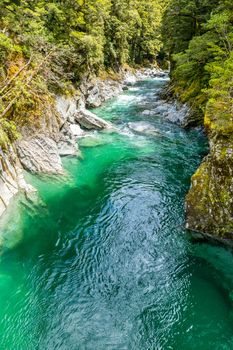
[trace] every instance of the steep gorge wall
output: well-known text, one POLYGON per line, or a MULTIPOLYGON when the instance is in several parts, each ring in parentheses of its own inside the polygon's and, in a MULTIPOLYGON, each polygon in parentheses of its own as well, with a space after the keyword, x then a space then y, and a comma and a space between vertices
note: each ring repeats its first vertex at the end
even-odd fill
POLYGON ((9 146, 8 151, 3 151, 0 147, 0 217, 4 213, 10 203, 11 199, 20 191, 22 191, 25 193, 34 192, 35 190, 33 187, 25 182, 23 174, 23 170, 19 161, 16 151, 13 146, 9 146))
POLYGON ((186 227, 190 229, 215 236, 221 238, 233 239, 233 144, 232 140, 220 139, 216 140, 210 140, 210 152, 192 178, 192 182, 190 190, 186 198, 186 216, 187 220, 186 227))
POLYGON ((219 100, 213 101, 215 109, 207 107, 204 124, 208 137, 210 146, 210 150, 208 155, 203 162, 192 178, 191 187, 186 199, 186 208, 187 228, 204 233, 209 234, 216 238, 233 239, 233 102, 231 98, 223 102, 219 100))
POLYGON ((192 178, 191 187, 186 199, 186 227, 196 232, 195 236, 199 238, 198 232, 203 236, 211 236, 215 238, 228 238, 233 239, 233 210, 232 205, 233 185, 232 181, 233 167, 233 84, 232 76, 233 66, 233 2, 226 0, 210 0, 206 1, 184 0, 170 0, 163 19, 163 33, 164 47, 171 61, 171 78, 170 91, 173 97, 190 107, 191 114, 184 124, 189 127, 204 125, 209 141, 210 147, 209 154, 204 160, 192 178))

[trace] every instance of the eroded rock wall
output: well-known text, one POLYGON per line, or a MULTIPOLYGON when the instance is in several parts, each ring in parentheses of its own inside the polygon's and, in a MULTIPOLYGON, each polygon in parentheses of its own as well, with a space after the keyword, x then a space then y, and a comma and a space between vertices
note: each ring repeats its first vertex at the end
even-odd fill
POLYGON ((211 143, 210 152, 192 178, 192 185, 186 199, 187 221, 187 228, 225 238, 233 238, 233 143, 231 143, 227 140, 220 140, 211 143))
POLYGON ((195 231, 200 231, 203 235, 207 234, 218 239, 233 239, 233 135, 233 101, 228 101, 224 109, 224 104, 213 100, 208 104, 205 116, 205 127, 208 135, 210 147, 209 155, 204 160, 201 165, 192 178, 191 187, 186 199, 186 227, 195 231))
POLYGON ((14 148, 11 146, 9 146, 8 150, 4 151, 0 148, 0 216, 2 215, 8 206, 12 198, 20 191, 27 193, 36 191, 35 189, 24 180, 23 171, 14 148))

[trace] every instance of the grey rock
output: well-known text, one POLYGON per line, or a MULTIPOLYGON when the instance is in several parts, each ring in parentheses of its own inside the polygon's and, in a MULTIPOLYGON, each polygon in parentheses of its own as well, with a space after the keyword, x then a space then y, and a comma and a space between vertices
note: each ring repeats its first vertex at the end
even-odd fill
POLYGON ((94 85, 91 89, 88 90, 88 95, 86 101, 86 102, 89 108, 90 107, 95 108, 100 106, 102 104, 102 100, 100 90, 98 85, 94 85))
POLYGON ((0 149, 0 216, 3 214, 10 203, 12 198, 21 190, 26 193, 32 192, 36 192, 35 188, 25 182, 23 174, 22 169, 16 155, 15 151, 12 146, 9 146, 7 153, 0 149))
POLYGON ((25 169, 33 173, 58 174, 62 174, 63 170, 61 160, 56 142, 48 136, 41 134, 22 140, 17 143, 17 149, 18 153, 21 163, 25 169))
POLYGON ((124 81, 123 80, 124 84, 131 86, 135 84, 136 84, 137 80, 138 80, 136 75, 131 72, 127 71, 125 74, 124 81))
POLYGON ((80 146, 84 147, 89 148, 100 146, 106 143, 105 139, 101 137, 100 138, 100 134, 96 134, 95 132, 93 133, 89 133, 91 134, 87 135, 80 140, 80 146))
POLYGON ((87 111, 89 110, 82 108, 84 109, 79 109, 76 114, 75 119, 80 126, 85 129, 90 130, 96 130, 111 129, 113 128, 112 124, 100 118, 90 111, 87 111))
POLYGON ((57 143, 58 151, 59 155, 63 156, 76 155, 78 152, 77 137, 73 132, 71 128, 71 126, 67 121, 63 126, 60 132, 60 138, 58 144, 57 143))
POLYGON ((62 122, 60 114, 57 111, 53 103, 50 102, 45 104, 43 113, 41 113, 40 117, 35 120, 25 124, 21 129, 20 127, 20 133, 23 139, 26 139, 38 134, 39 133, 49 135, 53 140, 57 141, 59 137, 59 131, 62 125, 62 122))
POLYGON ((98 78, 93 81, 89 82, 87 88, 85 92, 86 102, 86 106, 89 108, 94 108, 98 107, 104 102, 116 96, 123 91, 122 84, 120 82, 109 79, 103 81, 98 78))
POLYGON ((79 124, 70 124, 70 129, 74 136, 76 137, 80 137, 84 136, 85 133, 83 129, 82 130, 79 124))
POLYGON ((63 125, 67 120, 72 122, 77 109, 77 102, 75 98, 69 98, 62 96, 57 96, 56 99, 56 108, 60 116, 63 125))
POLYGON ((142 113, 143 116, 154 116, 156 114, 154 110, 144 110, 142 113))

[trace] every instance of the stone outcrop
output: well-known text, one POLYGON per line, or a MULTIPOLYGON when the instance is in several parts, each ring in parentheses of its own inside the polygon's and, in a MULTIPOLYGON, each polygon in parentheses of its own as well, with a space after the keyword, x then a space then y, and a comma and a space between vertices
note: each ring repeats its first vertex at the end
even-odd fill
POLYGON ((233 143, 228 140, 223 140, 210 141, 210 152, 192 178, 192 185, 186 199, 186 227, 195 231, 212 235, 218 237, 233 239, 233 143))
POLYGON ((57 142, 58 154, 61 156, 66 156, 77 155, 78 153, 77 137, 82 134, 82 130, 81 129, 78 125, 72 124, 65 122, 61 129, 60 130, 58 144, 57 142))
POLYGON ((111 129, 112 127, 111 123, 107 122, 101 118, 100 118, 90 111, 84 108, 80 108, 75 115, 75 119, 78 124, 84 129, 91 130, 96 130, 111 129))
POLYGON ((52 174, 63 174, 61 156, 79 155, 77 139, 85 135, 85 130, 100 130, 112 128, 111 124, 105 121, 86 109, 84 104, 91 101, 94 96, 101 102, 119 92, 120 90, 116 88, 115 83, 110 84, 109 80, 106 85, 97 78, 95 83, 89 91, 87 86, 86 94, 91 94, 85 96, 79 91, 72 97, 57 96, 56 101, 56 108, 50 111, 48 116, 40 121, 39 131, 29 127, 23 129, 23 138, 16 143, 19 158, 24 169, 33 173, 52 174), (94 94, 96 88, 98 92, 94 94), (47 120, 49 120, 49 129, 47 120), (107 89, 111 86, 110 90, 107 89))
POLYGON ((207 105, 204 122, 209 141, 210 150, 208 155, 204 160, 199 168, 193 176, 191 188, 186 199, 186 226, 190 229, 199 232, 204 237, 206 234, 217 239, 230 239, 233 243, 233 172, 233 115, 232 113, 233 101, 229 99, 225 109, 223 102, 212 100, 207 105))
POLYGON ((57 96, 56 99, 56 109, 59 114, 60 120, 62 125, 64 125, 67 121, 71 123, 74 121, 73 116, 75 115, 77 108, 77 98, 75 97, 69 97, 61 96, 57 96))
POLYGON ((17 143, 17 149, 18 153, 21 163, 25 169, 33 173, 59 174, 63 174, 63 169, 56 142, 51 138, 45 135, 39 134, 22 140, 17 143))
POLYGON ((94 108, 98 107, 104 102, 116 96, 123 91, 123 87, 121 82, 119 81, 110 79, 102 80, 100 78, 96 78, 88 81, 84 80, 80 87, 80 90, 84 97, 87 109, 88 108, 94 108))
POLYGON ((14 149, 11 145, 7 151, 8 152, 4 152, 0 148, 0 214, 1 216, 8 206, 11 200, 20 190, 26 193, 35 192, 36 190, 24 180, 23 172, 14 149))

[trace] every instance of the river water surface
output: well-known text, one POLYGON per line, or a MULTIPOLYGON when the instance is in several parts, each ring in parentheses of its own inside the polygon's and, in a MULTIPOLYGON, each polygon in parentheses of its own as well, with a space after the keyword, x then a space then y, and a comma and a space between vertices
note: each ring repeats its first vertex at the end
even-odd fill
POLYGON ((64 158, 64 166, 68 174, 67 178, 41 178, 28 175, 29 180, 38 189, 41 201, 35 207, 25 202, 17 205, 16 201, 6 217, 1 236, 0 277, 0 350, 143 350, 229 350, 233 349, 233 257, 231 252, 219 247, 191 243, 184 229, 184 197, 190 185, 190 177, 197 167, 206 151, 206 139, 197 129, 187 132, 164 119, 162 102, 158 103, 156 94, 165 81, 156 79, 138 83, 123 94, 95 111, 100 116, 110 120, 118 126, 120 132, 96 134, 81 141, 82 159, 64 158))

